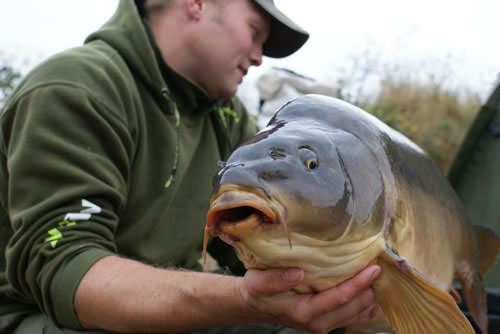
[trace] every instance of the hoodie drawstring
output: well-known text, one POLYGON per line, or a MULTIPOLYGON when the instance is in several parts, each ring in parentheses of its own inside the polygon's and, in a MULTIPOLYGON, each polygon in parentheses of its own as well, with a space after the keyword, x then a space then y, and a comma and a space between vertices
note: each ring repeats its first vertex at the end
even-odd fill
POLYGON ((180 114, 176 102, 170 97, 166 88, 161 90, 162 95, 172 107, 174 113, 175 121, 175 128, 176 126, 175 133, 176 131, 175 138, 175 144, 174 159, 172 167, 171 173, 164 185, 165 188, 169 188, 173 183, 175 179, 176 174, 179 162, 180 146, 180 114))

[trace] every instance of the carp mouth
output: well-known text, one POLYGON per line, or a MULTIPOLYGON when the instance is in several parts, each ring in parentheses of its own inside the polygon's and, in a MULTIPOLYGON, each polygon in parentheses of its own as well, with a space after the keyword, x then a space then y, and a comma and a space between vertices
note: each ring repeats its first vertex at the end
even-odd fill
POLYGON ((260 194, 231 187, 227 187, 220 191, 212 198, 207 216, 203 245, 203 257, 205 258, 209 237, 223 236, 234 242, 238 242, 245 233, 256 229, 261 226, 278 225, 282 226, 287 237, 291 248, 291 241, 287 226, 283 219, 284 215, 284 209, 280 204, 271 201, 260 194))
POLYGON ((207 228, 208 232, 211 236, 215 236, 225 234, 235 241, 239 241, 239 235, 245 231, 250 230, 262 225, 273 224, 277 224, 275 214, 267 208, 260 207, 256 207, 251 204, 243 203, 238 205, 223 207, 216 207, 210 210, 207 216, 207 228))

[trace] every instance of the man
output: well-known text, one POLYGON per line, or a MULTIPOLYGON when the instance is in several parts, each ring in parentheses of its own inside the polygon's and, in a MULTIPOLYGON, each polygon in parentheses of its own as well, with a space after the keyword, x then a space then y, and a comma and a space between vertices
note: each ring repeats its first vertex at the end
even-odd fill
POLYGON ((316 295, 294 293, 292 289, 304 276, 299 269, 250 270, 242 277, 198 272, 205 214, 217 165, 237 144, 255 132, 255 124, 232 96, 250 66, 259 66, 263 55, 282 57, 291 54, 305 42, 308 35, 275 8, 270 0, 171 0, 141 1, 121 0, 116 13, 101 29, 87 38, 85 45, 54 56, 29 74, 6 103, 0 123, 1 164, 0 169, 0 244, 5 255, 0 264, 0 332, 5 333, 74 333, 86 328, 103 332, 178 332, 227 326, 224 330, 241 330, 228 325, 254 323, 245 329, 249 332, 276 332, 276 327, 257 324, 266 323, 320 332, 369 319, 377 310, 369 285, 381 269, 371 266, 346 283, 316 295))

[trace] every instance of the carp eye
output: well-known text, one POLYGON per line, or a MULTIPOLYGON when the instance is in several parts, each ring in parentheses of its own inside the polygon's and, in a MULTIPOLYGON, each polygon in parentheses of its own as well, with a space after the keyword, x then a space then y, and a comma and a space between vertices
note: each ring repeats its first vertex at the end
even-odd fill
POLYGON ((318 162, 316 158, 312 158, 310 159, 309 159, 304 162, 306 167, 309 169, 316 169, 318 165, 318 162))
POLYGON ((298 148, 299 156, 299 158, 303 163, 307 169, 312 170, 318 168, 319 164, 316 152, 310 147, 308 146, 302 146, 298 148))

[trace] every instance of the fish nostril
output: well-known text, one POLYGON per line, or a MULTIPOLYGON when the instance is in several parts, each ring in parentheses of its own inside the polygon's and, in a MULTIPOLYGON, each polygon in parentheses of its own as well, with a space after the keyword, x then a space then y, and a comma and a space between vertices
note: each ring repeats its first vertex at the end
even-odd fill
POLYGON ((270 157, 274 160, 287 157, 286 156, 283 150, 276 147, 272 147, 270 152, 269 153, 270 157))

